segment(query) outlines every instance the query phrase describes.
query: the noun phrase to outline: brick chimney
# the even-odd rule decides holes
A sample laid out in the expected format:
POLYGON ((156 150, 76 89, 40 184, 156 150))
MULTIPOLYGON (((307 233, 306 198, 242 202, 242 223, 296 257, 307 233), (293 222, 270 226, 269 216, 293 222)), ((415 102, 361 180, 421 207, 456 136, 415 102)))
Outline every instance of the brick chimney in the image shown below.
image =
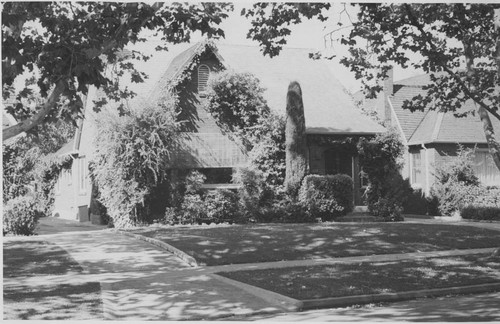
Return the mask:
POLYGON ((391 119, 392 111, 389 104, 389 97, 392 97, 393 93, 393 68, 391 67, 387 72, 387 76, 384 80, 383 83, 383 87, 384 109, 384 120, 389 126, 391 123, 391 119))

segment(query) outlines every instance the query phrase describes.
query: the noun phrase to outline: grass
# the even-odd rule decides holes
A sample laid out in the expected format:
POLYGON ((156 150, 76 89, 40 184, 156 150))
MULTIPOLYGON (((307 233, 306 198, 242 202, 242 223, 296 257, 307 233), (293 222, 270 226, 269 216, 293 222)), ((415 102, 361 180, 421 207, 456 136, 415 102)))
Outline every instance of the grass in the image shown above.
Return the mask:
POLYGON ((45 241, 37 240, 31 241, 12 241, 3 243, 3 273, 4 277, 36 276, 41 275, 57 275, 66 274, 70 272, 80 272, 84 269, 64 250, 58 246, 45 241))
POLYGON ((460 226, 445 224, 383 223, 334 224, 274 224, 211 226, 184 226, 132 229, 131 232, 154 238, 172 245, 192 256, 199 262, 209 266, 287 260, 296 260, 401 253, 494 247, 498 246, 498 231, 470 226, 460 226))
POLYGON ((300 300, 324 298, 409 291, 433 288, 442 288, 463 286, 496 282, 500 282, 500 258, 481 260, 485 255, 467 255, 469 256, 431 258, 427 259, 402 261, 328 265, 229 272, 219 273, 220 275, 300 300))
POLYGON ((81 284, 63 284, 48 286, 37 286, 36 288, 21 286, 4 288, 3 296, 4 316, 4 320, 90 320, 103 319, 103 308, 101 294, 100 284, 95 282, 90 282, 81 284))
POLYGON ((103 319, 103 308, 100 285, 96 282, 89 282, 80 284, 62 283, 48 285, 42 276, 52 276, 49 282, 54 279, 58 281, 56 276, 81 273, 83 269, 65 250, 54 244, 41 240, 34 240, 12 241, 3 242, 3 258, 4 262, 3 269, 4 280, 3 299, 4 319, 11 320, 88 320, 103 319), (22 284, 23 278, 32 278, 41 277, 35 279, 40 281, 41 285, 29 286, 22 284))

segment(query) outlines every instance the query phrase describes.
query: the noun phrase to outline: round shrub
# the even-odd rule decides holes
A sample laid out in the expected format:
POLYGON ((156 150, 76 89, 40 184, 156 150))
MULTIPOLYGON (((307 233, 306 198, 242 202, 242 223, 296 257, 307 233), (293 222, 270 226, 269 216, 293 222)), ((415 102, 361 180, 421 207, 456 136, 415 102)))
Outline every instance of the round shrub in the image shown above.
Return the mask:
POLYGON ((36 201, 31 197, 25 196, 21 196, 10 200, 4 205, 3 218, 3 234, 23 235, 28 236, 33 235, 38 223, 41 213, 36 208, 36 201))
POLYGON ((203 200, 199 194, 187 194, 184 198, 181 208, 182 213, 181 213, 179 221, 182 224, 189 224, 200 223, 207 219, 207 212, 204 206, 203 200))
POLYGON ((239 221, 239 212, 238 197, 236 193, 232 191, 222 189, 218 189, 213 191, 209 191, 206 195, 204 199, 204 207, 206 214, 208 220, 216 223, 227 222, 233 223, 239 221))
POLYGON ((318 217, 325 221, 332 220, 336 217, 345 215, 353 209, 353 198, 352 194, 353 182, 350 176, 343 174, 337 175, 309 175, 304 178, 299 191, 298 200, 308 211, 314 218, 318 217))

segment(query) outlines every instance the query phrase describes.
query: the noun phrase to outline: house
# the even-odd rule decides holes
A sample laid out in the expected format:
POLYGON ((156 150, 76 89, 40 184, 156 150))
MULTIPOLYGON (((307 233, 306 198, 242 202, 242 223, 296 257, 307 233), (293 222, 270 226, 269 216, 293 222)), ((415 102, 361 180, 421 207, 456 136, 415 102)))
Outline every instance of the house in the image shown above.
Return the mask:
MULTIPOLYGON (((489 153, 482 123, 477 115, 470 115, 459 118, 450 113, 446 113, 430 109, 412 112, 403 108, 403 102, 409 100, 418 95, 424 96, 426 92, 422 87, 430 83, 430 77, 426 75, 419 75, 395 82, 393 80, 393 73, 391 70, 383 85, 383 92, 375 99, 365 99, 361 92, 355 93, 355 99, 361 102, 365 109, 374 111, 389 124, 398 130, 407 149, 405 153, 405 164, 402 172, 403 177, 408 179, 414 188, 421 188, 424 193, 428 195, 435 180, 434 173, 435 168, 456 156, 460 145, 466 148, 475 149, 474 166, 475 173, 483 184, 487 186, 500 186, 500 172, 495 165, 489 153)), ((500 121, 495 118, 491 117, 496 134, 500 134, 500 121)), ((462 109, 466 111, 474 110, 474 104, 471 99, 462 109)))
MULTIPOLYGON (((362 185, 359 173, 359 161, 354 143, 362 136, 371 136, 386 131, 383 127, 361 113, 324 61, 310 59, 308 49, 284 48, 280 55, 274 58, 264 57, 256 46, 225 45, 208 42, 201 42, 190 47, 173 58, 169 65, 164 65, 164 72, 145 95, 151 102, 157 102, 166 91, 176 91, 179 96, 179 104, 181 108, 180 119, 184 121, 184 144, 181 150, 174 153, 177 169, 197 169, 207 175, 208 186, 212 188, 224 186, 229 186, 233 169, 248 163, 246 153, 222 132, 212 117, 203 107, 205 92, 210 75, 224 69, 232 69, 238 72, 249 72, 255 75, 266 90, 264 95, 271 109, 278 113, 285 114, 287 89, 290 81, 298 81, 302 87, 309 152, 309 168, 311 173, 320 174, 346 173, 354 179, 353 197, 356 205, 362 204, 362 185), (348 141, 351 145, 343 144, 348 141)), ((60 152, 72 155, 76 160, 69 175, 61 177, 60 190, 55 203, 55 212, 64 217, 88 220, 88 206, 90 202, 90 183, 85 165, 92 158, 92 118, 99 118, 90 108, 92 94, 87 97, 85 122, 80 126, 74 141, 60 152)), ((158 70, 158 65, 151 68, 158 70)))

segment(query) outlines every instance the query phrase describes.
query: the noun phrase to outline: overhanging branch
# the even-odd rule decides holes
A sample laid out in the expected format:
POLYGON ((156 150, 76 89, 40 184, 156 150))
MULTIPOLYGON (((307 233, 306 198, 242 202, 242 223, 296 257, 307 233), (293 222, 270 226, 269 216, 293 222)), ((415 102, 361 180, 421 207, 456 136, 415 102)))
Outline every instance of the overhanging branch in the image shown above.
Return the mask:
MULTIPOLYGON (((500 120, 500 114, 493 110, 480 99, 478 93, 473 93, 470 89, 460 77, 448 67, 445 63, 438 61, 437 63, 459 84, 463 92, 475 102, 499 120, 500 120)), ((411 21, 413 26, 417 27, 417 28, 425 39, 428 45, 430 45, 433 51, 437 53, 439 52, 436 46, 424 30, 422 25, 418 21, 413 13, 411 8, 409 4, 404 4, 406 10, 411 21)))

